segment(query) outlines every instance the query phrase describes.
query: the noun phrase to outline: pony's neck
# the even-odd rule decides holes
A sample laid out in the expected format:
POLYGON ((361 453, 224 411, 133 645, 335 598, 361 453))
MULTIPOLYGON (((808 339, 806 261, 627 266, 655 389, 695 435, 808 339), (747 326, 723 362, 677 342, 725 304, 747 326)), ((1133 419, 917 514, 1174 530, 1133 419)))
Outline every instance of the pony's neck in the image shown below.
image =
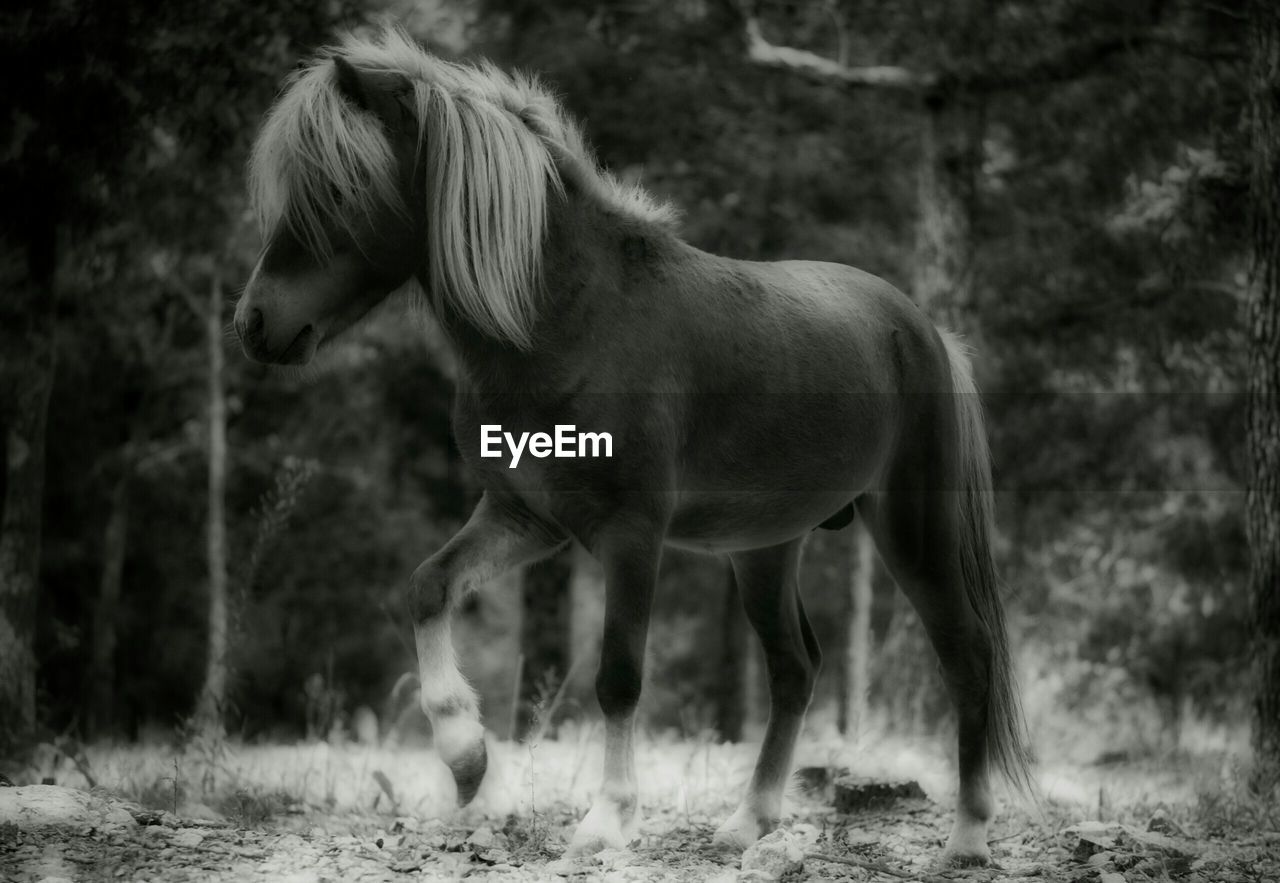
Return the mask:
POLYGON ((612 303, 623 294, 624 279, 619 258, 637 237, 671 237, 670 233, 649 222, 624 218, 568 179, 563 193, 549 197, 547 234, 542 253, 542 276, 532 331, 533 347, 526 351, 481 331, 444 298, 436 300, 439 319, 459 359, 460 384, 468 390, 502 392, 539 391, 552 392, 575 382, 574 374, 581 366, 572 356, 597 322, 608 321, 612 303))

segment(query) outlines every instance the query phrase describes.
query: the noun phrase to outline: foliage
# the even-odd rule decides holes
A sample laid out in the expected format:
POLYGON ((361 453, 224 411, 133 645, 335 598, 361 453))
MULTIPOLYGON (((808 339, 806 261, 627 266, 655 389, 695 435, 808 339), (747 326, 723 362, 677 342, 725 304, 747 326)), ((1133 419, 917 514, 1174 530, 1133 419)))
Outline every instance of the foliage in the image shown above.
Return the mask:
MULTIPOLYGON (((44 713, 57 729, 77 727, 112 482, 124 469, 134 481, 115 679, 124 734, 171 727, 195 698, 202 655, 202 335, 181 294, 245 278, 258 247, 241 196, 244 151, 283 73, 311 46, 389 9, 439 47, 541 72, 584 125, 604 164, 682 207, 684 235, 698 247, 749 259, 806 258, 851 262, 905 286, 911 276, 921 120, 919 102, 897 95, 823 87, 747 61, 733 4, 500 0, 487 3, 113 3, 73 0, 4 15, 0 48, 13 100, 0 172, 9 205, 56 197, 68 236, 59 255, 61 359, 51 412, 39 647, 44 713), (58 186, 33 195, 34 168, 58 186)), ((1240 436, 1245 238, 1239 211, 1244 167, 1236 5, 995 2, 976 18, 966 4, 816 3, 761 4, 769 38, 856 63, 896 64, 950 73, 1007 68, 1078 43, 1154 28, 1169 39, 1113 54, 1061 81, 997 90, 983 100, 982 158, 974 198, 976 325, 1001 498, 1001 558, 1029 671, 1065 707, 1155 707, 1147 749, 1166 747, 1173 723, 1189 712, 1231 722, 1240 712, 1244 553, 1240 436)), ((400 592, 410 572, 463 521, 474 498, 448 430, 451 368, 437 332, 390 312, 377 318, 309 378, 282 375, 229 358, 231 546, 241 589, 234 724, 246 737, 302 734, 306 684, 313 675, 355 707, 381 708, 398 675, 413 666, 400 592)), ((694 735, 711 725, 723 563, 672 555, 664 568, 643 707, 649 727, 694 735)), ((901 729, 936 725, 947 707, 922 634, 909 607, 878 586, 873 703, 901 729)), ((836 540, 814 539, 805 598, 831 661, 841 649, 847 559, 836 540)), ((835 695, 828 664, 815 713, 835 695)), ((589 717, 588 697, 560 709, 589 717)), ((526 697, 545 672, 526 672, 526 697)))

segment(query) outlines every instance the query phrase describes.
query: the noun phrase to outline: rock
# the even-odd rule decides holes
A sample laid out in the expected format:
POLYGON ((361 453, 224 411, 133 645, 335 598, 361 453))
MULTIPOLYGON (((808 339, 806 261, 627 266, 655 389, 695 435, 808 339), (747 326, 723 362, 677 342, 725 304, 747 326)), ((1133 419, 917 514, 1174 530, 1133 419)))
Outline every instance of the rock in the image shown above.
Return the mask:
POLYGON ((467 838, 466 843, 478 849, 486 849, 494 845, 495 837, 493 830, 487 826, 481 826, 467 838))
POLYGON ((789 874, 798 874, 803 870, 805 853, 808 842, 808 838, 783 829, 779 829, 760 839, 743 853, 741 867, 744 873, 760 872, 777 881, 789 874))
POLYGON ((1118 851, 1138 855, 1157 855, 1167 864, 1175 861, 1179 868, 1187 867, 1198 851, 1197 847, 1189 841, 1179 840, 1155 831, 1142 831, 1123 824, 1086 821, 1064 829, 1064 833, 1077 836, 1079 840, 1074 846, 1072 857, 1079 862, 1088 862, 1095 854, 1118 851))
POLYGON ((545 871, 549 874, 562 877, 567 877, 576 873, 580 870, 576 862, 571 859, 565 858, 561 858, 550 863, 545 867, 545 871))
POLYGON ((802 791, 814 796, 823 796, 827 794, 836 780, 849 776, 849 770, 845 768, 814 766, 799 768, 794 774, 794 778, 802 791))
POLYGON ((170 841, 173 845, 181 848, 190 849, 199 845, 205 839, 202 833, 193 829, 183 829, 174 833, 170 839, 170 841))
POLYGON ((494 847, 477 851, 476 856, 478 860, 487 864, 493 865, 508 864, 511 858, 511 854, 506 848, 494 847))
POLYGON ((1116 838, 1105 833, 1094 831, 1078 832, 1079 839, 1072 852, 1072 859, 1077 862, 1088 863, 1094 856, 1110 852, 1116 848, 1116 838))
POLYGON ((0 789, 0 823, 11 823, 23 830, 54 826, 90 827, 110 831, 121 831, 135 828, 137 823, 129 812, 114 801, 86 792, 54 785, 32 785, 0 789))
POLYGON ((834 781, 834 808, 841 813, 853 813, 874 809, 883 809, 905 800, 922 800, 927 796, 916 781, 881 781, 853 776, 844 776, 834 781))
POLYGON ((1157 812, 1148 822, 1146 831, 1161 834, 1170 837, 1186 837, 1185 832, 1180 828, 1162 812, 1157 812))
POLYGON ((1153 831, 1139 831, 1135 829, 1126 827, 1123 835, 1144 850, 1158 852, 1166 856, 1182 858, 1190 858, 1197 854, 1198 850, 1193 844, 1176 840, 1172 837, 1165 834, 1153 831))

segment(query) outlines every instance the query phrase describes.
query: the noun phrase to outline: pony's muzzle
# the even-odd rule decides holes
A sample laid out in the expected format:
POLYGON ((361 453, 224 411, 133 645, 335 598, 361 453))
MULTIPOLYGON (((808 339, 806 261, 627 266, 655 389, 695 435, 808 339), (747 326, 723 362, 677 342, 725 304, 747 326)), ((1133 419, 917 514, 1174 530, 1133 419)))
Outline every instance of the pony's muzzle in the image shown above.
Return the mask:
POLYGON ((257 307, 238 310, 234 321, 234 325, 243 350, 248 358, 263 363, 285 365, 297 365, 309 362, 318 344, 319 335, 314 324, 308 323, 295 333, 282 348, 277 341, 274 346, 268 335, 266 319, 262 310, 257 307))
POLYGON ((250 345, 258 343, 261 339, 265 322, 261 309, 254 307, 248 310, 248 318, 237 316, 235 323, 237 333, 242 346, 247 350, 250 345))

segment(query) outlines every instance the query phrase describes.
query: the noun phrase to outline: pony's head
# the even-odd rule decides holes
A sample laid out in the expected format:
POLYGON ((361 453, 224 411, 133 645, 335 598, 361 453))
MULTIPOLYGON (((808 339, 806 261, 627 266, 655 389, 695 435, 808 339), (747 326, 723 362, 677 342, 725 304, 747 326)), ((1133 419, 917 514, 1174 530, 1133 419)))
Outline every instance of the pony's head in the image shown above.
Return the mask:
POLYGON ((258 135, 250 163, 250 196, 267 243, 236 310, 236 327, 247 355, 262 362, 305 364, 319 345, 355 323, 390 293, 416 276, 436 309, 489 337, 518 348, 531 347, 549 200, 565 193, 565 174, 576 188, 610 210, 644 221, 670 223, 670 209, 651 203, 643 192, 621 185, 594 165, 577 129, 535 80, 506 74, 490 65, 456 65, 429 55, 400 30, 387 28, 372 38, 353 38, 319 55, 291 78, 258 135))
POLYGON ((296 74, 266 120, 254 148, 250 165, 250 196, 266 242, 236 309, 235 326, 246 354, 257 361, 281 364, 305 364, 320 344, 353 325, 396 288, 410 280, 422 262, 426 205, 406 199, 420 174, 417 165, 417 127, 412 114, 412 86, 402 74, 361 69, 336 52, 320 59, 296 74))

